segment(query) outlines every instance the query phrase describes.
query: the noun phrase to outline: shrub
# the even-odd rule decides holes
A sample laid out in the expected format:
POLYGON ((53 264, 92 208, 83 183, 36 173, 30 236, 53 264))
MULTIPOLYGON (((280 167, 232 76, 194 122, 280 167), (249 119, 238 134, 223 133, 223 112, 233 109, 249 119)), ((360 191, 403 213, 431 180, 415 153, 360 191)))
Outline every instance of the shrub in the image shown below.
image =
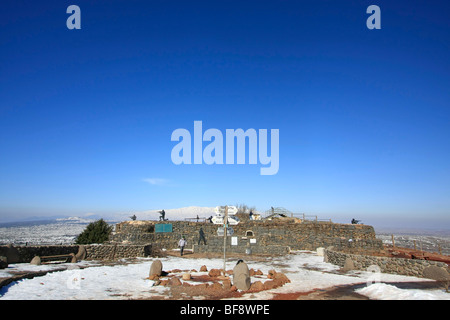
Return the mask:
POLYGON ((75 243, 78 244, 86 244, 99 243, 103 243, 109 239, 109 236, 112 230, 112 226, 109 225, 102 219, 96 221, 89 224, 82 233, 77 236, 75 243))

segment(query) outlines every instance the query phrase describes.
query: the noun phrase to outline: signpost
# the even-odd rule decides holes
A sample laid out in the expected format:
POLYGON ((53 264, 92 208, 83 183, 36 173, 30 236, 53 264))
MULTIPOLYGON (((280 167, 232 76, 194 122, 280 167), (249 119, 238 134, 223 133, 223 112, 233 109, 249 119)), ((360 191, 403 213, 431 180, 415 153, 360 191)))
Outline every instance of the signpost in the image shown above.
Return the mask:
MULTIPOLYGON (((218 227, 217 232, 217 236, 221 237, 224 236, 224 228, 225 227, 222 226, 218 227)), ((232 236, 234 233, 234 231, 232 227, 228 227, 227 230, 227 236, 232 236)))
POLYGON ((226 208, 228 211, 228 215, 233 215, 237 214, 238 210, 239 209, 235 206, 218 206, 216 207, 215 208, 215 213, 220 215, 224 215, 226 208))

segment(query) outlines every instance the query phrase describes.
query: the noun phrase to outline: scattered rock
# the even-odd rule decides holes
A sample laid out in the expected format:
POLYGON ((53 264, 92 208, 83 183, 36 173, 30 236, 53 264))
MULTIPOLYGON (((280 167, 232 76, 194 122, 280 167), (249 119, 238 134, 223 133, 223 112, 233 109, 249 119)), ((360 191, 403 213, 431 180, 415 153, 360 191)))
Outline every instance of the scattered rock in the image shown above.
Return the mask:
POLYGON ((435 266, 429 266, 423 269, 423 276, 426 278, 432 279, 438 281, 450 281, 450 275, 447 271, 447 270, 441 267, 435 266))
POLYGON ((251 285, 250 277, 248 275, 244 274, 240 274, 236 276, 235 276, 233 280, 233 284, 235 285, 237 289, 246 291, 247 289, 248 291, 251 285))
POLYGON ((264 284, 260 281, 255 281, 257 282, 252 283, 249 290, 252 291, 258 292, 264 290, 264 284))
POLYGON ((255 271, 252 267, 249 271, 250 278, 251 277, 257 275, 263 275, 263 272, 260 270, 259 269, 255 271))
POLYGON ((182 280, 191 280, 191 274, 187 272, 188 273, 184 273, 182 276, 182 280))
POLYGON ((167 285, 171 287, 176 286, 181 286, 182 284, 181 280, 177 277, 173 277, 168 280, 168 284, 167 285))
POLYGON ((281 283, 279 284, 284 285, 285 283, 289 283, 291 282, 287 277, 285 274, 281 273, 276 273, 274 279, 275 281, 281 283))
POLYGON ((86 250, 84 246, 82 245, 80 245, 78 249, 78 251, 76 255, 75 256, 77 261, 85 260, 86 256, 86 250))
POLYGON ((222 285, 223 283, 223 288, 226 290, 230 290, 231 288, 231 280, 229 279, 225 279, 227 280, 223 280, 222 285))
POLYGON ((159 276, 155 274, 151 275, 146 279, 157 281, 158 279, 159 281, 159 276))
POLYGON ((211 277, 217 277, 221 275, 222 274, 221 269, 211 269, 208 274, 210 278, 211 277))
POLYGON ((274 279, 275 275, 276 275, 276 271, 274 270, 270 270, 269 269, 267 278, 270 279, 274 279))
POLYGON ((158 278, 157 280, 155 280, 152 286, 157 286, 161 284, 161 282, 158 278))
POLYGON ((423 276, 427 278, 433 279, 442 284, 446 291, 447 292, 449 292, 450 280, 450 275, 449 268, 446 269, 442 267, 434 266, 427 266, 423 271, 423 276))
POLYGON ((236 276, 240 274, 245 274, 248 276, 250 276, 250 271, 247 264, 241 260, 239 260, 243 262, 238 262, 234 268, 233 269, 233 275, 236 276))
POLYGON ((263 283, 264 290, 268 290, 276 288, 282 286, 286 283, 290 283, 290 281, 285 274, 278 272, 274 270, 269 270, 268 275, 268 279, 272 279, 267 281, 263 283))
POLYGON ((200 272, 207 272, 208 271, 206 266, 204 264, 202 267, 201 265, 200 272))
POLYGON ((238 262, 238 264, 234 267, 233 272, 233 285, 235 285, 237 289, 242 290, 249 290, 250 288, 251 283, 250 276, 250 272, 248 266, 245 262, 241 261, 243 262, 238 262))
POLYGON ((342 269, 343 272, 347 272, 353 270, 355 270, 355 268, 353 260, 350 258, 346 258, 344 265, 342 269))
POLYGON ((324 250, 326 250, 322 247, 318 247, 316 250, 317 255, 320 256, 324 256, 324 250))
POLYGON ((159 284, 159 285, 166 286, 168 285, 169 281, 170 280, 165 279, 167 280, 158 280, 159 284))
POLYGON ((263 287, 264 290, 268 290, 273 289, 279 286, 277 282, 273 280, 269 280, 264 282, 263 287))
POLYGON ((161 261, 157 259, 158 260, 154 260, 151 265, 149 275, 150 276, 154 275, 161 276, 162 272, 162 263, 161 261))
POLYGON ((35 256, 30 262, 30 264, 35 265, 41 265, 41 258, 39 256, 35 256))

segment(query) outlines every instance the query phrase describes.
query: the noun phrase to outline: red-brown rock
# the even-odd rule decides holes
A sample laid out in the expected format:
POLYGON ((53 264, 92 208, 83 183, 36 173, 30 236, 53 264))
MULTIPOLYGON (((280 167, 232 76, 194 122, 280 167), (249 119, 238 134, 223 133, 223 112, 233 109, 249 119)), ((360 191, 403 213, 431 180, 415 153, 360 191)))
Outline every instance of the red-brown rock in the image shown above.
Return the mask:
POLYGON ((211 277, 217 277, 221 275, 221 270, 219 269, 211 269, 208 274, 211 277))
POLYGON ((260 281, 255 281, 257 282, 252 283, 249 290, 252 291, 256 292, 264 290, 264 284, 260 281))
POLYGON ((181 286, 182 284, 182 283, 180 279, 176 277, 174 277, 168 280, 168 286, 181 286))

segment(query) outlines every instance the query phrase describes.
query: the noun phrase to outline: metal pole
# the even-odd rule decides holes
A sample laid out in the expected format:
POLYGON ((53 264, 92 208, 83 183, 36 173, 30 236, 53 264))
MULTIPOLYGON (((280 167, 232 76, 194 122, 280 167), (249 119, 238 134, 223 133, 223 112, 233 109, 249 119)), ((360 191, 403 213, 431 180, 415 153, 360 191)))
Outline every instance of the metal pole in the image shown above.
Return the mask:
POLYGON ((224 253, 223 270, 224 276, 226 276, 226 246, 227 236, 228 212, 228 206, 225 206, 225 214, 223 223, 224 233, 224 253))

